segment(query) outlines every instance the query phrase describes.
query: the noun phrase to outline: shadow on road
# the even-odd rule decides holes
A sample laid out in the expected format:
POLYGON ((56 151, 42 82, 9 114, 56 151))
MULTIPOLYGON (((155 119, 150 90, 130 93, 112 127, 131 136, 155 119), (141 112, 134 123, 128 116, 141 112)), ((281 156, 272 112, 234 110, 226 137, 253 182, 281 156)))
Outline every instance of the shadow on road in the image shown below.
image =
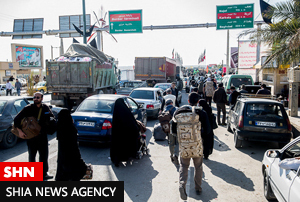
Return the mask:
POLYGON ((250 191, 254 191, 254 185, 253 181, 249 178, 242 172, 234 168, 222 163, 216 161, 210 160, 208 161, 204 161, 205 165, 209 168, 211 169, 211 173, 216 176, 230 184, 232 184, 240 187, 243 189, 250 191))
POLYGON ((223 151, 227 151, 231 150, 228 145, 223 142, 215 135, 214 138, 214 150, 223 151))

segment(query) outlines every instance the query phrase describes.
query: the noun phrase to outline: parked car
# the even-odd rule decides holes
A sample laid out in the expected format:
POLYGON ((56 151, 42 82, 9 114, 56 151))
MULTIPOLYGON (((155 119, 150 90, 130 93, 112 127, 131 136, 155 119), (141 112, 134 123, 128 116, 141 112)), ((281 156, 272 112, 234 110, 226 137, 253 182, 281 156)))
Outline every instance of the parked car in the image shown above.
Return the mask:
POLYGON ((42 93, 43 94, 47 92, 48 92, 46 84, 46 81, 40 81, 42 82, 38 82, 36 85, 35 84, 33 88, 35 92, 39 92, 38 91, 42 93))
MULTIPOLYGON (((159 83, 155 85, 154 88, 160 88, 163 90, 163 94, 167 89, 171 88, 171 83, 159 83)), ((177 99, 178 103, 181 103, 182 97, 181 91, 178 90, 178 95, 177 99)))
POLYGON ((24 98, 16 96, 1 96, 0 99, 0 146, 4 148, 10 148, 14 146, 17 142, 17 136, 15 136, 12 132, 11 134, 12 124, 15 117, 25 106, 29 104, 29 102, 24 98))
POLYGON ((131 92, 134 89, 140 87, 146 87, 147 85, 147 83, 142 81, 126 81, 122 83, 122 85, 117 86, 116 90, 116 94, 119 94, 128 96, 131 92))
POLYGON ((160 91, 162 96, 162 94, 163 92, 161 88, 156 88, 147 87, 143 88, 137 88, 132 91, 129 96, 133 98, 138 104, 143 104, 143 108, 147 111, 147 116, 150 117, 157 118, 159 114, 160 109, 162 104, 158 98, 157 92, 160 91))
MULTIPOLYGON (((78 131, 78 141, 101 142, 110 142, 111 138, 112 123, 114 106, 115 102, 118 98, 122 98, 136 119, 142 121, 146 126, 147 122, 147 117, 146 110, 142 108, 142 106, 137 104, 133 99, 127 96, 122 95, 108 94, 98 94, 87 98, 79 105, 75 112, 71 114, 74 121, 74 124, 78 131)), ((126 131, 124 131, 124 135, 126 135, 126 131)))
POLYGON ((227 118, 227 130, 234 133, 234 142, 236 148, 241 147, 243 141, 263 141, 278 142, 279 146, 282 146, 290 142, 292 135, 292 128, 290 122, 283 105, 279 102, 272 100, 256 98, 239 98, 235 106, 229 110, 229 114, 227 118))
MULTIPOLYGON (((6 96, 6 84, 0 84, 0 96, 6 96)), ((17 91, 14 86, 13 88, 12 86, 12 93, 10 93, 14 96, 18 95, 17 94, 17 91)))
POLYGON ((27 86, 27 80, 23 78, 18 78, 18 79, 22 86, 23 87, 27 86))
POLYGON ((296 170, 290 169, 284 169, 279 166, 279 163, 285 159, 293 158, 300 156, 300 136, 279 150, 267 150, 264 155, 262 163, 262 168, 264 187, 264 194, 266 199, 270 201, 276 199, 280 202, 292 202, 299 201, 300 197, 300 191, 299 193, 300 185, 300 167, 296 170))

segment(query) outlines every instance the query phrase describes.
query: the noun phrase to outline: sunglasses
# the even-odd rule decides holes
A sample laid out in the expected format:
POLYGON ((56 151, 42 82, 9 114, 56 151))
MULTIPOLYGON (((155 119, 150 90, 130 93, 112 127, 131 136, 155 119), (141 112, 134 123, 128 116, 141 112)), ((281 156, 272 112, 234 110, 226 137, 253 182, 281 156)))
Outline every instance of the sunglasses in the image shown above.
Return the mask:
POLYGON ((42 97, 33 97, 33 99, 40 99, 42 97))

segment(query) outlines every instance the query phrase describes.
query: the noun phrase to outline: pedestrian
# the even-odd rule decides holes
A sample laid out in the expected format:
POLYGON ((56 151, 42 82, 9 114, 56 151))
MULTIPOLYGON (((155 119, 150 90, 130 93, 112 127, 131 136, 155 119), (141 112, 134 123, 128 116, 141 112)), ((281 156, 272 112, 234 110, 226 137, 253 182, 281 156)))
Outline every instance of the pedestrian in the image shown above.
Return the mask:
POLYGON ((202 76, 200 79, 200 81, 198 85, 198 93, 200 96, 202 100, 204 97, 203 89, 204 85, 204 80, 202 76))
POLYGON ((162 96, 160 91, 157 91, 157 95, 159 100, 161 103, 161 108, 159 112, 159 114, 162 112, 165 106, 165 100, 163 96, 162 96))
POLYGON ((237 92, 235 86, 232 86, 230 87, 231 93, 229 97, 229 101, 228 101, 230 106, 234 107, 236 103, 237 99, 241 94, 240 92, 237 92))
POLYGON ((81 157, 80 151, 78 147, 77 135, 77 130, 73 123, 73 122, 69 109, 64 108, 58 113, 57 128, 58 151, 57 162, 57 169, 55 179, 57 181, 80 181, 86 173, 87 166, 81 157))
POLYGON ((214 102, 216 103, 217 109, 217 117, 218 125, 226 125, 226 106, 225 106, 227 102, 227 98, 226 93, 223 86, 223 83, 219 83, 221 84, 218 84, 218 89, 214 92, 213 97, 214 102), (220 120, 221 110, 222 112, 222 122, 221 124, 220 120))
POLYGON ((171 86, 170 90, 171 88, 172 94, 172 95, 176 96, 175 105, 177 107, 179 107, 178 98, 178 89, 176 87, 176 82, 172 82, 171 86))
POLYGON ((214 84, 211 78, 212 77, 208 77, 207 82, 205 83, 203 91, 205 92, 206 101, 210 104, 208 105, 211 106, 212 98, 213 94, 215 90, 214 84))
MULTIPOLYGON (((170 154, 171 161, 176 165, 179 165, 178 157, 179 155, 179 147, 177 139, 173 134, 169 133, 168 134, 168 139, 170 154)), ((173 117, 174 112, 178 109, 174 106, 173 105, 173 100, 169 98, 169 99, 166 100, 166 107, 164 111, 164 112, 168 112, 169 110, 170 115, 173 117)))
POLYGON ((39 92, 36 92, 33 97, 34 103, 28 105, 23 108, 17 115, 14 119, 14 125, 17 129, 21 138, 26 138, 26 134, 21 130, 21 121, 26 117, 35 117, 38 121, 39 125, 41 126, 41 130, 38 136, 31 139, 27 139, 28 152, 29 162, 36 162, 36 155, 39 151, 39 162, 43 162, 43 176, 44 180, 51 179, 54 177, 47 174, 49 169, 48 162, 48 154, 49 156, 48 147, 48 142, 47 131, 49 130, 48 125, 50 122, 50 118, 54 119, 54 116, 48 105, 42 103, 43 98, 43 94, 39 92))
POLYGON ((245 84, 242 84, 241 86, 241 90, 238 92, 243 93, 248 93, 248 90, 247 92, 245 84))
POLYGON ((7 80, 6 87, 6 95, 7 97, 9 93, 11 97, 12 95, 12 87, 13 87, 9 80, 7 80))
POLYGON ((261 87, 260 91, 259 89, 258 92, 257 91, 256 95, 261 94, 271 95, 271 94, 270 90, 266 89, 266 84, 262 84, 261 87))
POLYGON ((214 139, 213 124, 214 120, 215 122, 214 115, 212 112, 212 109, 207 103, 205 99, 200 99, 199 102, 199 107, 200 105, 207 114, 211 128, 210 132, 205 136, 202 137, 203 143, 203 151, 204 159, 208 160, 209 155, 211 155, 213 151, 214 143, 214 139))
POLYGON ((166 90, 166 94, 163 98, 165 99, 163 100, 171 99, 173 103, 176 103, 176 96, 172 94, 172 90, 170 88, 166 90))
POLYGON ((17 91, 17 95, 20 96, 20 93, 22 85, 18 80, 17 78, 16 80, 15 87, 17 91))
POLYGON ((189 99, 188 99, 190 106, 183 106, 176 110, 173 116, 172 123, 172 133, 177 135, 180 151, 180 158, 179 181, 179 190, 181 199, 186 200, 187 198, 186 190, 186 186, 188 178, 188 171, 191 157, 193 160, 195 170, 194 174, 195 188, 196 194, 200 195, 202 191, 201 185, 202 183, 203 169, 202 165, 203 161, 203 154, 202 137, 206 136, 211 130, 210 124, 206 112, 197 106, 199 101, 199 97, 197 93, 193 92, 189 94, 189 99), (181 121, 185 120, 189 119, 191 122, 185 122, 184 125, 181 125, 181 121), (194 128, 193 125, 197 125, 194 130, 191 128, 194 128), (188 135, 186 131, 191 131, 188 135))
POLYGON ((283 89, 281 89, 281 95, 283 98, 284 99, 288 99, 289 95, 289 91, 286 84, 285 86, 284 84, 283 89))

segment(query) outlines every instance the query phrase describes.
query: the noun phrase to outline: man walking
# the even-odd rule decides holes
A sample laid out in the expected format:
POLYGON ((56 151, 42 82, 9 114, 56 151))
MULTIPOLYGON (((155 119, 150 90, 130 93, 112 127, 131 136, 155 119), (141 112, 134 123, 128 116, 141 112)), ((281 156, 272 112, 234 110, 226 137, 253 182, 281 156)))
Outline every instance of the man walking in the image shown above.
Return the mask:
MULTIPOLYGON (((179 165, 178 157, 179 155, 179 147, 177 139, 173 134, 169 133, 167 134, 168 136, 169 148, 171 156, 171 160, 175 165, 179 165)), ((171 99, 167 99, 166 102, 166 107, 164 111, 164 112, 168 112, 169 110, 170 115, 173 117, 174 112, 178 109, 177 108, 173 106, 173 100, 171 99)))
POLYGON ((10 80, 7 80, 6 87, 6 95, 7 97, 9 92, 10 96, 12 96, 12 84, 8 81, 10 80))
POLYGON ((240 92, 237 92, 235 86, 232 86, 230 87, 231 93, 229 97, 229 105, 233 107, 235 106, 238 96, 242 95, 241 94, 240 92))
POLYGON ((20 93, 22 85, 18 80, 17 78, 16 80, 15 87, 17 91, 18 96, 20 96, 20 93))
POLYGON ((205 83, 203 91, 205 92, 206 101, 210 104, 208 105, 211 106, 212 98, 213 94, 215 90, 214 84, 212 80, 211 81, 211 77, 208 77, 207 82, 205 83))
POLYGON ((45 181, 54 177, 47 174, 49 168, 48 165, 48 154, 49 154, 48 150, 47 125, 50 121, 50 117, 54 117, 53 113, 47 105, 42 103, 43 98, 43 94, 39 92, 36 92, 33 97, 34 103, 28 105, 21 110, 14 120, 14 124, 18 131, 21 138, 26 138, 26 134, 21 130, 21 121, 26 117, 35 117, 38 121, 39 125, 41 126, 41 130, 38 136, 31 139, 27 139, 29 162, 36 162, 36 155, 39 151, 39 162, 43 162, 43 176, 45 181))
POLYGON ((270 90, 266 89, 266 84, 262 84, 261 87, 261 89, 257 91, 256 95, 261 94, 271 95, 271 94, 270 90))
POLYGON ((176 97, 175 104, 176 107, 179 107, 179 104, 177 98, 178 100, 178 89, 176 87, 176 82, 172 82, 171 87, 171 94, 175 96, 176 97))
POLYGON ((226 122, 226 106, 225 106, 227 102, 227 98, 226 93, 223 87, 223 83, 219 83, 221 84, 218 84, 218 89, 214 92, 213 96, 213 100, 216 104, 217 108, 217 117, 218 125, 222 125, 226 125, 225 120, 226 122), (222 124, 221 124, 220 120, 220 116, 222 110, 222 124))
POLYGON ((190 106, 185 105, 176 110, 173 116, 172 123, 172 133, 177 135, 180 150, 179 189, 180 194, 182 201, 187 199, 186 187, 188 176, 188 170, 191 158, 193 159, 195 170, 194 177, 196 194, 199 195, 201 194, 202 190, 201 186, 202 182, 203 169, 202 165, 203 161, 203 154, 202 137, 207 135, 211 129, 207 114, 200 107, 196 107, 199 101, 199 96, 196 92, 189 93, 189 102, 190 106), (186 134, 188 130, 190 134, 186 134), (185 121, 190 120, 190 123, 185 121), (192 127, 196 125, 198 127, 192 127))

